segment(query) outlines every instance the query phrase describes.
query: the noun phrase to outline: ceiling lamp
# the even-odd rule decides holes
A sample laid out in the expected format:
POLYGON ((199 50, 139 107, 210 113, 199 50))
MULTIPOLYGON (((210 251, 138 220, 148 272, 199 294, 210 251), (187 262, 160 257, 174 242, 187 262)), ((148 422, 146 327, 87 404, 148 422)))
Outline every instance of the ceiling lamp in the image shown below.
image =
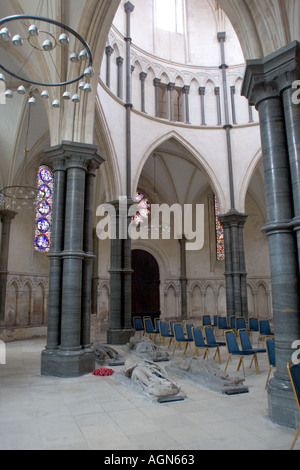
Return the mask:
POLYGON ((0 69, 15 78, 22 81, 45 88, 48 87, 65 87, 80 81, 84 79, 93 77, 95 73, 92 66, 93 60, 91 49, 85 39, 69 26, 50 18, 40 16, 24 15, 15 15, 0 19, 0 48, 1 46, 1 40, 5 41, 8 45, 6 49, 8 58, 10 45, 19 47, 26 43, 26 51, 27 57, 24 57, 24 63, 17 66, 16 70, 11 70, 11 63, 5 65, 5 59, 0 65, 0 69), (69 54, 69 65, 66 61, 66 69, 62 72, 63 80, 59 75, 58 68, 53 69, 53 78, 49 72, 49 81, 40 81, 38 72, 30 77, 24 74, 28 60, 33 55, 36 61, 39 61, 39 54, 50 54, 44 60, 48 63, 56 64, 57 56, 55 52, 57 48, 63 49, 64 54, 69 54), (19 33, 12 35, 9 30, 22 31, 26 22, 30 23, 27 29, 27 37, 24 37, 19 33), (84 71, 75 65, 80 61, 86 61, 87 65, 84 71), (72 50, 71 54, 68 49, 72 50), (75 64, 74 68, 71 64, 75 64))

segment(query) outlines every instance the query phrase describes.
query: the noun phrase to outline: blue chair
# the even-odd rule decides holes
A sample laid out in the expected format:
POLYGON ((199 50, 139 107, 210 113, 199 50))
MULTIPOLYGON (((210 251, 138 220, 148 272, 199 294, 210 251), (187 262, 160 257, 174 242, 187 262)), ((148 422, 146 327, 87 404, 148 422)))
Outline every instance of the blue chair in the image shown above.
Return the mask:
POLYGON ((136 316, 134 317, 133 318, 133 324, 135 332, 142 332, 143 335, 144 333, 144 327, 143 322, 141 317, 137 316, 136 316))
POLYGON ((159 333, 160 332, 155 329, 154 329, 151 318, 149 317, 144 317, 144 324, 145 334, 149 335, 149 338, 153 341, 155 342, 156 337, 159 333))
POLYGON ((230 328, 235 331, 236 329, 236 316, 230 316, 229 323, 230 321, 230 328))
POLYGON ((173 340, 174 336, 174 334, 170 332, 169 327, 166 321, 160 321, 159 325, 160 341, 160 345, 162 342, 164 346, 164 343, 166 337, 168 340, 168 349, 169 349, 173 340))
POLYGON ((266 347, 268 360, 269 368, 269 370, 265 387, 266 390, 267 388, 270 376, 272 369, 276 368, 276 364, 275 347, 275 340, 270 338, 265 340, 266 347))
POLYGON ((221 330, 227 330, 229 329, 227 321, 227 318, 225 317, 218 317, 218 329, 221 330))
POLYGON ((189 344, 194 340, 192 339, 190 339, 185 336, 183 328, 181 324, 174 324, 174 334, 175 344, 173 352, 173 354, 174 356, 177 345, 185 344, 184 345, 184 355, 186 355, 187 348, 189 344))
POLYGON ((211 326, 205 326, 204 329, 204 333, 206 341, 207 344, 213 346, 217 348, 216 351, 214 358, 215 358, 218 353, 219 364, 221 364, 220 350, 219 348, 227 345, 226 344, 225 342, 220 342, 216 341, 216 340, 213 329, 211 326))
POLYGON ((249 320, 249 332, 251 340, 252 340, 252 333, 260 331, 259 330, 258 318, 252 317, 250 317, 249 320))
POLYGON ((194 326, 192 325, 194 324, 186 324, 186 326, 187 338, 188 338, 193 341, 193 335, 192 331, 194 326))
POLYGON ((169 327, 170 331, 173 335, 174 337, 174 327, 173 329, 174 325, 178 322, 174 320, 170 320, 172 321, 169 321, 169 327))
MULTIPOLYGON (((297 365, 292 362, 291 362, 287 364, 289 375, 292 385, 295 397, 297 404, 299 412, 300 410, 300 366, 299 364, 297 365)), ((297 430, 291 447, 290 450, 293 450, 300 432, 300 425, 297 430)))
POLYGON ((244 317, 237 317, 236 319, 236 323, 235 325, 236 331, 240 331, 238 330, 243 329, 247 330, 247 326, 246 321, 244 317))
POLYGON ((206 326, 211 326, 211 317, 208 315, 204 315, 202 320, 203 322, 203 327, 206 326))
POLYGON ((271 332, 271 330, 269 320, 259 320, 259 335, 258 342, 263 340, 269 337, 274 337, 274 333, 271 332))
POLYGON ((203 359, 207 358, 208 359, 209 350, 212 349, 218 348, 218 346, 214 345, 206 344, 203 337, 202 332, 200 328, 193 328, 193 335, 194 339, 195 351, 193 357, 194 360, 195 355, 199 356, 199 349, 201 349, 205 350, 205 353, 203 359))
MULTIPOLYGON (((246 329, 242 329, 238 331, 239 336, 242 349, 243 352, 247 352, 251 351, 252 352, 256 355, 262 353, 266 353, 267 351, 266 349, 262 348, 253 348, 249 335, 246 329)), ((257 364, 256 372, 259 373, 258 361, 257 364)), ((250 366, 251 368, 252 363, 252 361, 250 366)), ((254 360, 255 356, 253 356, 254 360)))
POLYGON ((243 374, 245 378, 245 372, 243 358, 247 356, 253 356, 254 360, 255 360, 256 368, 258 367, 256 354, 252 351, 241 351, 239 348, 237 341, 236 336, 234 331, 230 330, 225 332, 225 337, 227 349, 229 355, 225 370, 226 372, 229 362, 233 356, 235 357, 239 357, 239 361, 237 369, 238 372, 242 364, 243 374))
POLYGON ((213 320, 213 324, 214 328, 218 328, 218 315, 214 315, 213 320))

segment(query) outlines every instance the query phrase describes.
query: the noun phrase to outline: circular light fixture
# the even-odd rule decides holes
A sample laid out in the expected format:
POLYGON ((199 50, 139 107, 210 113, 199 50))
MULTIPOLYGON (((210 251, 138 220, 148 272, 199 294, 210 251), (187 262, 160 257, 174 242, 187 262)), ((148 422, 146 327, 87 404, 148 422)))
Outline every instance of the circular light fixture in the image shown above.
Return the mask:
POLYGON ((41 97, 44 99, 48 99, 49 97, 49 92, 46 90, 45 90, 41 93, 41 97))
POLYGON ((86 84, 83 89, 84 92, 88 93, 92 92, 92 88, 90 84, 86 84))
MULTIPOLYGON (((22 38, 19 34, 13 35, 12 43, 16 46, 22 46, 26 39, 30 46, 38 51, 51 53, 58 46, 62 47, 67 45, 74 37, 75 43, 81 43, 81 51, 79 54, 75 51, 70 55, 70 62, 77 62, 81 60, 87 59, 89 72, 83 73, 73 78, 58 82, 53 82, 50 78, 48 83, 39 81, 36 77, 29 78, 20 75, 20 71, 16 72, 5 66, 3 61, 0 65, 0 68, 15 78, 34 85, 45 87, 51 86, 55 87, 62 86, 66 86, 80 81, 86 76, 92 77, 94 74, 92 67, 93 59, 90 47, 82 36, 74 30, 66 25, 53 19, 40 16, 26 15, 14 15, 0 19, 0 35, 3 40, 10 41, 11 37, 8 27, 8 23, 20 22, 18 24, 24 23, 24 20, 31 20, 35 23, 28 27, 28 38, 22 38), (56 32, 52 34, 45 32, 49 29, 49 25, 54 25, 56 32), (42 44, 38 42, 38 35, 41 39, 42 33, 48 35, 42 44), (43 32, 41 24, 47 24, 43 32), (57 34, 59 39, 56 41, 55 37, 57 34), (37 22, 39 25, 39 30, 36 26, 37 22)), ((28 59, 27 56, 25 63, 28 59)))
POLYGON ((85 69, 84 73, 84 77, 85 76, 89 78, 93 77, 95 73, 94 69, 92 68, 94 67, 89 66, 89 67, 85 69))
POLYGON ((5 82, 6 80, 4 75, 2 74, 0 74, 0 80, 5 82))
POLYGON ((29 104, 32 105, 36 104, 36 99, 34 97, 30 97, 28 101, 29 104))

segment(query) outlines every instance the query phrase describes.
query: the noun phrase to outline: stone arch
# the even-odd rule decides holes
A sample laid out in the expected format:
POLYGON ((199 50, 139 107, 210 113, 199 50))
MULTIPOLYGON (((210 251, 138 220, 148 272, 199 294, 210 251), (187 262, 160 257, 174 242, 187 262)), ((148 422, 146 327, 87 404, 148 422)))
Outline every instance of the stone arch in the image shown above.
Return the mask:
POLYGON ((145 153, 141 159, 137 170, 133 178, 133 194, 135 194, 142 171, 145 164, 148 159, 155 151, 158 146, 171 139, 175 139, 180 145, 184 147, 189 154, 194 157, 195 161, 205 172, 217 197, 220 202, 222 211, 225 212, 226 200, 224 192, 218 179, 213 170, 210 166, 208 160, 203 157, 193 146, 183 138, 176 131, 172 130, 172 131, 160 137, 154 142, 150 145, 145 153))

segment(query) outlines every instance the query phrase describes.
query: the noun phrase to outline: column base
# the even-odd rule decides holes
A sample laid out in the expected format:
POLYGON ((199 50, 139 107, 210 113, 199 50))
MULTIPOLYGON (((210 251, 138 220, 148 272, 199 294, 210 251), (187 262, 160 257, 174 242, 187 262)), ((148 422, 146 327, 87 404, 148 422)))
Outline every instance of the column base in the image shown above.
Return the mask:
POLYGON ((44 350, 41 357, 41 375, 51 376, 65 378, 74 378, 89 374, 93 372, 95 368, 95 356, 93 351, 86 352, 82 351, 78 354, 72 354, 68 355, 67 353, 61 354, 59 350, 54 351, 44 350))
POLYGON ((133 329, 109 329, 107 332, 107 344, 114 345, 124 345, 128 343, 130 339, 135 333, 133 329))
POLYGON ((281 426, 293 429, 297 429, 300 424, 300 414, 293 391, 286 389, 286 390, 276 387, 276 381, 272 378, 269 383, 268 390, 268 395, 269 417, 272 422, 281 426))

